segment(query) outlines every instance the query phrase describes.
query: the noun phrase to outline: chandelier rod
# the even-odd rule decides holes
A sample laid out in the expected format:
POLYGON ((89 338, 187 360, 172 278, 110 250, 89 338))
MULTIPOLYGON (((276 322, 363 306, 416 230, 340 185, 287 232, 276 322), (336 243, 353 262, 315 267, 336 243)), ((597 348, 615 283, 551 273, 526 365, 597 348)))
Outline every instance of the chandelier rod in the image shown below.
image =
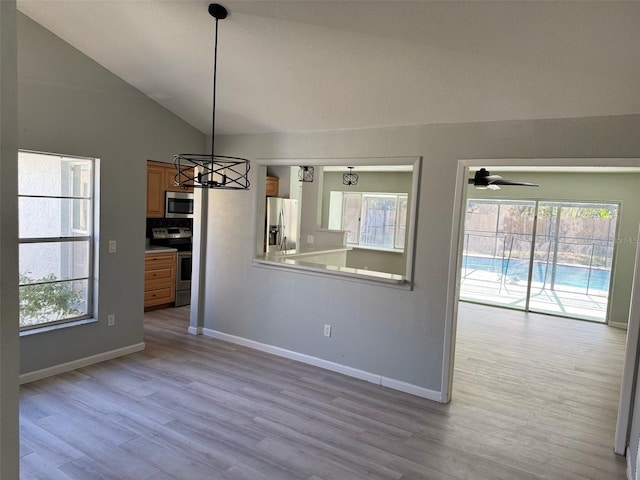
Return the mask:
POLYGON ((212 161, 215 156, 215 148, 214 150, 215 142, 215 121, 216 117, 215 113, 216 109, 216 94, 217 72, 217 59, 218 37, 218 30, 219 16, 212 13, 210 7, 210 13, 215 19, 215 32, 214 51, 213 82, 213 93, 212 97, 213 101, 212 116, 212 128, 211 151, 212 161))

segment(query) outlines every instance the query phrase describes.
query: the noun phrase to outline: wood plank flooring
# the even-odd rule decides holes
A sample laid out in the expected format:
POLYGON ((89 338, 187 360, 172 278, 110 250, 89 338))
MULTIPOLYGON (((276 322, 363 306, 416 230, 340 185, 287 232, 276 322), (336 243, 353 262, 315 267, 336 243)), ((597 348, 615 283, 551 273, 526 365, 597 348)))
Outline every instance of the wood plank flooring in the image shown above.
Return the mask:
POLYGON ((625 459, 611 453, 626 332, 600 325, 461 303, 458 333, 454 397, 450 405, 443 405, 313 367, 201 336, 187 335, 188 307, 149 312, 145 316, 145 351, 25 385, 21 388, 21 479, 130 479, 319 480, 323 479, 444 480, 625 479, 625 459))

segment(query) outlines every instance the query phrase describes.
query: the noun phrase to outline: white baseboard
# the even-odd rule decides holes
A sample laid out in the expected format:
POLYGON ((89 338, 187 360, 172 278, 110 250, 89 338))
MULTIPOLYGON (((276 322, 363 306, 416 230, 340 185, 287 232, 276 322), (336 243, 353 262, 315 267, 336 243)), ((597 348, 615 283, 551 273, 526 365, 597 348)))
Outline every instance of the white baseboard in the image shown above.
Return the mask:
POLYGON ((439 402, 443 401, 442 393, 404 382, 333 362, 293 351, 247 339, 211 329, 203 328, 201 333, 206 336, 236 344, 315 366, 356 378, 389 388, 431 400, 439 402))
POLYGON ((38 370, 20 375, 19 379, 20 385, 55 375, 97 363, 109 360, 126 355, 144 350, 145 346, 144 342, 109 351, 57 365, 43 369, 38 370))
POLYGON ((610 322, 609 321, 608 326, 615 328, 617 328, 627 330, 628 326, 627 323, 621 322, 610 322))
POLYGON ((386 377, 381 377, 380 385, 389 388, 417 396, 442 403, 445 403, 442 392, 435 391, 409 383, 386 377))
POLYGON ((188 326, 188 333, 194 335, 202 335, 203 333, 203 328, 201 327, 194 327, 190 326, 189 328, 188 326))

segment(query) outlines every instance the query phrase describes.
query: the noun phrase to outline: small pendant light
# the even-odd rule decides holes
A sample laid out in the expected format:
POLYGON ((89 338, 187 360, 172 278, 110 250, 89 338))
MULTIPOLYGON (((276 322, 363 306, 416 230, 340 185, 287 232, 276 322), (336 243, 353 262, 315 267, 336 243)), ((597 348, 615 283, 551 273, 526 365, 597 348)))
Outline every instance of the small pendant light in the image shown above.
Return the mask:
POLYGON ((314 181, 314 167, 310 166, 300 166, 299 169, 298 175, 298 179, 300 182, 304 182, 309 183, 314 181))
POLYGON ((350 166, 346 168, 348 168, 349 169, 349 173, 344 173, 343 176, 343 185, 353 186, 358 185, 359 178, 358 174, 353 173, 353 168, 355 167, 350 166))

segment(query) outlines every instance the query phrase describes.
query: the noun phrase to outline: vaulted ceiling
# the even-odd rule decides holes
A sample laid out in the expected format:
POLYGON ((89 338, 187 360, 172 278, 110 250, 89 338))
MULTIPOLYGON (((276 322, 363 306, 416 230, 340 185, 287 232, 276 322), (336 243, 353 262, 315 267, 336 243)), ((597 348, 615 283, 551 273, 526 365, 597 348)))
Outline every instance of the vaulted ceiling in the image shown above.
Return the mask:
MULTIPOLYGON (((629 114, 640 113, 640 2, 526 1, 346 1, 284 0, 234 1, 223 3, 231 14, 220 22, 216 134, 337 130, 442 123, 629 114)), ((208 2, 188 0, 87 1, 75 0, 18 0, 18 9, 203 132, 210 133, 214 19, 207 12, 208 2)))

